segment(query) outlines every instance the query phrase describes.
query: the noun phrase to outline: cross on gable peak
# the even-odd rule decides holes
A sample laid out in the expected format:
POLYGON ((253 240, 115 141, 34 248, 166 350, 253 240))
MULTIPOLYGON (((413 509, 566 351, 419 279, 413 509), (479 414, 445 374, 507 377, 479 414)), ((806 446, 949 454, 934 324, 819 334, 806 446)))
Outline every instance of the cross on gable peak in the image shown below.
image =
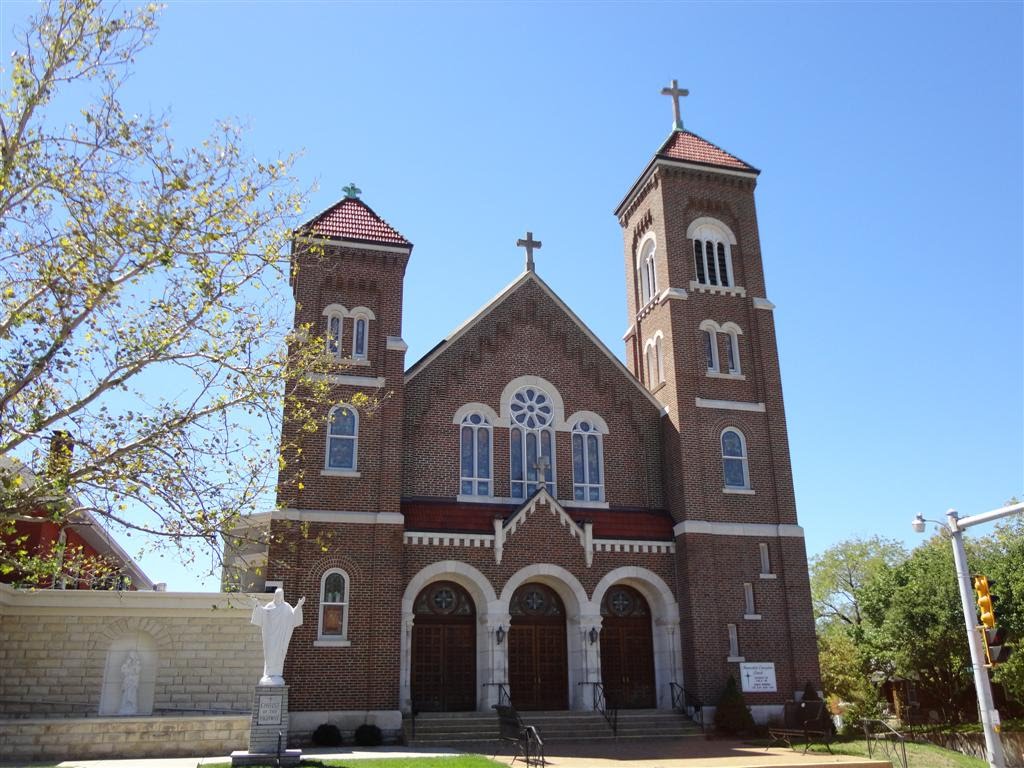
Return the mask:
POLYGON ((542 243, 533 239, 533 232, 527 231, 525 239, 517 239, 516 245, 526 249, 526 271, 531 272, 535 271, 533 255, 533 250, 538 250, 542 247, 542 243))
POLYGON ((689 90, 678 88, 678 80, 672 79, 669 87, 661 89, 661 94, 666 95, 671 97, 673 102, 673 113, 674 117, 673 130, 678 131, 683 131, 683 123, 681 118, 679 98, 689 96, 689 90))

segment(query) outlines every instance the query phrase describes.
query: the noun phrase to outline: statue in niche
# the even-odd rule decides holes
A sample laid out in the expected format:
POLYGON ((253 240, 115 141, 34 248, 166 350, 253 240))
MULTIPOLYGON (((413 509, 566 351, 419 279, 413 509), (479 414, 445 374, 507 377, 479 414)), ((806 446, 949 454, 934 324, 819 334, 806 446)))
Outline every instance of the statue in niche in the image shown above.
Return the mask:
POLYGON ((141 672, 141 659, 135 650, 129 652, 121 666, 122 679, 121 684, 121 700, 118 715, 134 715, 138 713, 138 694, 141 672))
POLYGON ((264 656, 264 672, 259 682, 260 686, 285 686, 283 675, 284 662, 293 629, 303 623, 302 608, 306 598, 301 596, 294 608, 285 602, 283 589, 279 587, 275 590, 272 602, 260 606, 258 599, 253 597, 252 624, 261 627, 264 656))

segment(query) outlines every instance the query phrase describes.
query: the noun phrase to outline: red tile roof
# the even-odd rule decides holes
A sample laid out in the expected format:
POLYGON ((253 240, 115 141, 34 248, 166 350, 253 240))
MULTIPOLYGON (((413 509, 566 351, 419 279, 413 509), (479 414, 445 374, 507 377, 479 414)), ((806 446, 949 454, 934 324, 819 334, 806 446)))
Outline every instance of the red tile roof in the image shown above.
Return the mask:
POLYGON ((756 172, 757 169, 695 134, 685 130, 673 132, 659 150, 657 156, 706 165, 756 172))
POLYGON ((358 198, 349 197, 342 200, 326 210, 299 228, 300 233, 325 237, 388 245, 411 246, 410 242, 395 229, 374 212, 371 208, 358 198))

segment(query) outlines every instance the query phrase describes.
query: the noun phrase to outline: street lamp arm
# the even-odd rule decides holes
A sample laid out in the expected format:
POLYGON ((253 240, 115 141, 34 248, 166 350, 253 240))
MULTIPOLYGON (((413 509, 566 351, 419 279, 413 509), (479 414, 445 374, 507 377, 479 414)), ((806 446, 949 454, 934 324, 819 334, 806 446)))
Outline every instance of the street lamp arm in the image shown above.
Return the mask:
POLYGON ((962 530, 980 524, 990 522, 997 519, 1024 512, 1024 502, 1019 502, 986 512, 958 519, 956 524, 958 528, 962 530))

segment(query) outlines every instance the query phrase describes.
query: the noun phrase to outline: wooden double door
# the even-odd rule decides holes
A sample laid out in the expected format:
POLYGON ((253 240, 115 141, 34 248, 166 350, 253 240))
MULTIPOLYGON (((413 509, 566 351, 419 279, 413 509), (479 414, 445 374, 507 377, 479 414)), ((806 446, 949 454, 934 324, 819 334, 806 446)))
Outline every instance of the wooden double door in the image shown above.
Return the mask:
POLYGON ((468 711, 476 709, 476 615, 473 601, 463 588, 451 582, 437 582, 425 588, 415 600, 412 639, 411 674, 411 692, 414 711, 421 712, 454 711, 468 711))
POLYGON ((511 618, 508 639, 509 684, 512 704, 518 710, 563 710, 568 708, 567 641, 564 605, 555 592, 542 584, 528 583, 516 590, 510 603, 511 618))
POLYGON ((656 706, 656 698, 651 617, 648 603, 639 592, 625 585, 616 585, 608 590, 602 602, 601 655, 602 681, 609 706, 622 709, 637 708, 652 708, 656 706))

